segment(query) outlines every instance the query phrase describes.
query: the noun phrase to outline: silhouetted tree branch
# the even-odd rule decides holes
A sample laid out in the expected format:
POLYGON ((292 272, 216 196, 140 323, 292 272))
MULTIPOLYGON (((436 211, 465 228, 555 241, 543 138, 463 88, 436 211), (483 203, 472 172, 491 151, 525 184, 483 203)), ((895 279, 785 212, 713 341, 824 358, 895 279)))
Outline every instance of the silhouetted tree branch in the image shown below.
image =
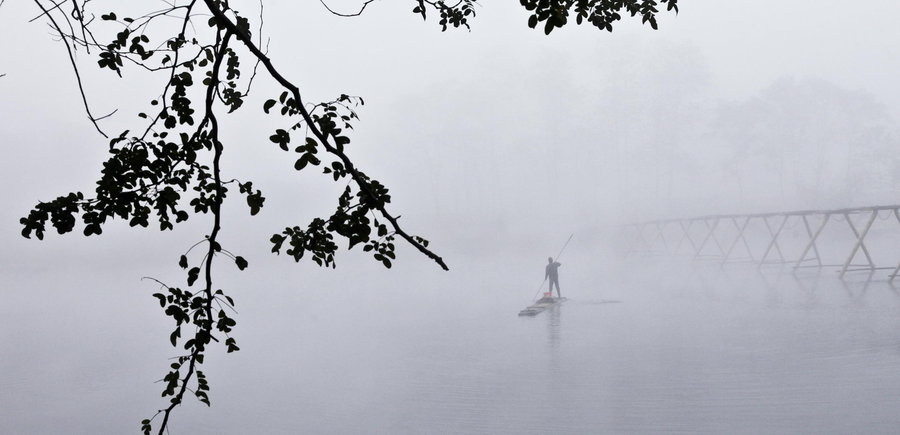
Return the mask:
MULTIPOLYGON (((299 262, 305 255, 320 266, 335 267, 336 239, 345 238, 351 250, 357 245, 388 268, 396 258, 394 240, 399 237, 446 270, 447 263, 429 248, 428 240, 408 233, 389 209, 391 198, 388 188, 359 169, 348 154, 352 125, 359 120, 355 110, 364 104, 363 98, 341 94, 333 100, 309 105, 303 101, 299 87, 276 68, 263 43, 263 0, 259 0, 258 35, 254 39, 250 20, 233 8, 228 0, 175 0, 136 16, 120 16, 114 11, 94 15, 92 0, 35 1, 41 12, 35 19, 45 18, 65 46, 77 82, 85 112, 98 132, 109 140, 109 152, 92 197, 76 191, 36 205, 21 221, 23 237, 42 239, 50 224, 59 235, 73 231, 80 220, 84 236, 99 235, 109 221, 122 218, 132 227, 148 227, 152 221, 164 232, 196 215, 213 215, 209 233, 179 256, 178 265, 186 271, 186 287, 169 286, 155 279, 163 288, 153 295, 175 326, 168 340, 187 352, 175 358, 163 380, 162 396, 170 398, 166 406, 140 424, 144 434, 152 433, 154 419, 162 414, 156 433, 165 434, 173 411, 189 392, 209 406, 209 384, 201 369, 209 343, 221 342, 229 353, 240 349, 230 334, 236 324, 233 299, 222 290, 213 290, 214 258, 223 253, 240 271, 249 267, 246 259, 221 247, 222 209, 230 188, 237 187, 253 216, 261 210, 266 199, 251 181, 223 180, 220 159, 226 147, 219 130, 219 117, 243 108, 260 65, 282 91, 263 102, 263 113, 285 118, 284 124, 269 135, 269 141, 285 152, 293 152, 294 168, 301 171, 316 167, 335 182, 348 181, 333 213, 314 219, 305 226, 289 226, 270 238, 273 253, 283 252, 299 262), (127 130, 109 139, 97 122, 110 115, 93 117, 75 54, 79 48, 94 56, 98 67, 123 77, 126 64, 165 77, 135 131, 127 130), (179 24, 167 33, 150 27, 158 20, 175 18, 179 24), (240 57, 250 55, 253 65, 252 73, 244 77, 240 57), (203 274, 200 290, 191 290, 203 274), (204 245, 202 256, 193 249, 204 245)), ((545 34, 568 23, 568 16, 607 31, 627 14, 655 27, 658 3, 677 12, 676 0, 520 0, 532 29, 542 23, 545 34)), ((436 13, 441 30, 471 26, 476 0, 460 0, 450 5, 443 1, 411 0, 413 13, 425 18, 436 13)), ((340 16, 360 16, 374 0, 362 0, 357 13, 339 13, 322 2, 328 12, 340 16)), ((130 7, 151 2, 129 2, 130 7)))

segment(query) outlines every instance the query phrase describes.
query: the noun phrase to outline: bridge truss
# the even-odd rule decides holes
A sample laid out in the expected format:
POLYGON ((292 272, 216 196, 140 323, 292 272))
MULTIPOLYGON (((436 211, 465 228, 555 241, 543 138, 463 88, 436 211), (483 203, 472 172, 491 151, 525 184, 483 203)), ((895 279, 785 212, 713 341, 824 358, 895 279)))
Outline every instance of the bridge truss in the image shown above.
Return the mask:
MULTIPOLYGON (((628 241, 628 254, 690 255, 695 260, 718 261, 723 264, 733 262, 749 262, 760 268, 769 265, 789 266, 795 271, 802 268, 835 269, 842 279, 848 272, 890 270, 888 277, 891 282, 900 272, 900 262, 895 266, 877 266, 865 240, 878 220, 900 223, 900 205, 892 205, 826 210, 805 210, 769 213, 714 215, 686 218, 647 221, 624 225, 622 236, 628 241), (841 263, 828 264, 823 258, 823 250, 836 250, 841 263), (861 251, 865 263, 852 263, 861 251), (846 222, 847 227, 841 235, 842 222, 846 222)), ((887 247, 892 253, 898 250, 887 247)))

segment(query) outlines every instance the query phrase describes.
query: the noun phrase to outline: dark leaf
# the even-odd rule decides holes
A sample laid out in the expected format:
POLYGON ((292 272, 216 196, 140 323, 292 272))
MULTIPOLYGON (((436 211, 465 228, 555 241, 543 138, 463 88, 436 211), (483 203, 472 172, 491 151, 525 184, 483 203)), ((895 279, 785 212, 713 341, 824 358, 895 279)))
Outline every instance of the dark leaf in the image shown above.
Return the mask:
POLYGON ((187 280, 188 286, 192 286, 194 282, 198 279, 200 270, 199 267, 195 267, 191 269, 190 269, 188 274, 188 278, 187 280))
POLYGON ((265 102, 263 107, 264 111, 264 112, 268 114, 270 109, 277 103, 274 99, 270 99, 265 102))
POLYGON ((181 336, 180 331, 180 326, 178 326, 170 335, 170 341, 173 347, 177 345, 177 339, 181 336))

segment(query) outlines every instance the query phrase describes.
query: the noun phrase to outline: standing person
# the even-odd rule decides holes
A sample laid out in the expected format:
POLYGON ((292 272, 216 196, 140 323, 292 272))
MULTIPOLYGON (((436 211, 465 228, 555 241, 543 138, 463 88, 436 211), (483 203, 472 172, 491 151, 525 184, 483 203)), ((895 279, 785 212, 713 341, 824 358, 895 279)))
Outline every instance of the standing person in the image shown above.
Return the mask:
POLYGON ((552 297, 552 293, 554 285, 555 284, 558 296, 561 298, 558 276, 558 269, 562 264, 558 262, 554 262, 553 258, 549 256, 548 260, 548 264, 545 268, 545 279, 549 279, 549 287, 550 297, 552 297))

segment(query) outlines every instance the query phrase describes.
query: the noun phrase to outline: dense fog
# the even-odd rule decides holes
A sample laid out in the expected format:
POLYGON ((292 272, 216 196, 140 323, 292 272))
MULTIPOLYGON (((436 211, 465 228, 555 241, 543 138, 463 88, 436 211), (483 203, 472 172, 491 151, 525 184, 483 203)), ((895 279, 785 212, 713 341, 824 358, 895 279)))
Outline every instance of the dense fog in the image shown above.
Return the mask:
MULTIPOLYGON (((261 73, 244 110, 222 121, 225 176, 253 180, 268 198, 260 215, 251 217, 241 200, 225 204, 222 243, 250 260, 246 272, 222 267, 216 282, 236 297, 238 352, 211 351, 206 364, 212 388, 210 409, 191 400, 173 414, 172 433, 858 433, 890 433, 896 425, 900 299, 884 270, 838 277, 834 268, 793 274, 788 267, 732 262, 709 261, 695 251, 664 249, 651 228, 642 236, 655 241, 647 250, 622 225, 659 219, 898 204, 900 191, 900 103, 897 4, 891 1, 809 2, 681 0, 679 15, 660 13, 658 32, 633 20, 618 24, 613 34, 574 24, 547 36, 526 27, 527 14, 516 4, 480 3, 471 30, 441 32, 437 24, 410 13, 411 2, 374 2, 360 18, 335 18, 318 2, 265 2, 268 55, 297 83, 308 101, 328 100, 343 93, 365 97, 348 152, 361 169, 391 189, 391 208, 407 231, 425 237, 450 266, 449 273, 401 243, 395 265, 388 271, 359 249, 339 252, 335 270, 270 254, 270 234, 332 212, 344 186, 312 171, 294 172, 292 159, 267 140, 280 121, 258 110, 279 89, 261 73), (515 316, 543 290, 544 265, 574 233, 561 258, 560 284, 567 303, 532 319, 515 316)), ((86 120, 66 53, 28 2, 0 2, 0 23, 7 41, 0 48, 0 133, 6 153, 0 164, 7 205, 0 211, 0 318, 0 433, 128 433, 164 404, 159 383, 173 351, 167 340, 171 325, 152 296, 161 282, 184 284, 177 257, 208 233, 208 216, 195 216, 169 233, 111 223, 100 237, 49 234, 44 241, 23 239, 18 221, 38 201, 94 187, 108 144, 86 120)), ((159 78, 133 69, 120 79, 79 53, 87 94, 97 113, 118 112, 101 124, 112 133, 129 128, 158 92, 159 78)), ((886 214, 875 220, 866 242, 878 267, 896 267, 900 224, 886 214)), ((834 221, 817 247, 824 263, 842 265, 856 240, 846 223, 834 221)), ((786 225, 781 257, 796 258, 809 236, 798 220, 786 225)), ((746 233, 753 256, 764 251, 772 235, 759 222, 746 233)), ((718 234, 727 246, 739 228, 728 221, 718 234)), ((356 10, 362 1, 327 2, 338 11, 356 10)), ((865 226, 867 215, 854 216, 854 231, 865 226)), ((669 226, 667 243, 684 236, 669 226)), ((692 226, 697 243, 708 233, 692 226)))

